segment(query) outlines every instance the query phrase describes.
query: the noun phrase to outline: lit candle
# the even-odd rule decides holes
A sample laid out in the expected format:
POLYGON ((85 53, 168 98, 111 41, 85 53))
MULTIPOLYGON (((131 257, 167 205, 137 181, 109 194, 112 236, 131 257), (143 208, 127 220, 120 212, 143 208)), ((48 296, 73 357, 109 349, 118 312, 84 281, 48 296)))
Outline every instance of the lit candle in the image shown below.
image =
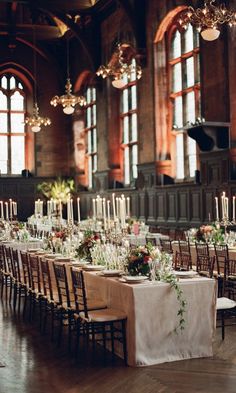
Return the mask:
POLYGON ((73 207, 73 199, 71 199, 70 202, 70 209, 71 219, 71 223, 74 224, 74 220, 73 207))
POLYGON ((1 209, 1 219, 4 220, 4 214, 3 201, 0 201, 1 209))
POLYGON ((59 200, 59 214, 61 221, 62 219, 62 202, 63 201, 59 200))
POLYGON ((68 197, 67 202, 67 222, 69 223, 71 216, 70 211, 71 205, 70 204, 70 200, 68 197))
POLYGON ((93 199, 93 215, 94 221, 96 218, 96 201, 94 197, 93 199))
POLYGON ((108 229, 110 229, 110 200, 108 200, 107 203, 107 217, 108 225, 108 229))
POLYGON ((9 213, 8 206, 8 202, 5 202, 5 207, 6 213, 5 211, 6 219, 7 220, 9 220, 9 213))
POLYGON ((232 218, 235 223, 235 197, 234 195, 232 199, 233 209, 232 218))
POLYGON ((12 219, 13 215, 13 210, 12 199, 9 199, 9 203, 10 213, 10 219, 12 219))
POLYGON ((119 199, 120 198, 116 197, 116 215, 119 220, 120 216, 120 213, 119 208, 120 204, 119 199))
POLYGON ((116 218, 116 214, 115 199, 115 193, 112 193, 112 199, 113 213, 113 217, 115 221, 116 218))
POLYGON ((104 197, 102 202, 103 208, 103 214, 104 226, 104 230, 108 229, 107 228, 106 217, 106 200, 104 197))
POLYGON ((129 219, 130 215, 130 197, 127 197, 127 216, 129 219))
POLYGON ((228 209, 228 197, 225 197, 225 218, 228 219, 229 218, 228 209))
POLYGON ((80 214, 80 199, 78 196, 77 200, 77 204, 78 218, 78 222, 79 224, 81 219, 80 214))

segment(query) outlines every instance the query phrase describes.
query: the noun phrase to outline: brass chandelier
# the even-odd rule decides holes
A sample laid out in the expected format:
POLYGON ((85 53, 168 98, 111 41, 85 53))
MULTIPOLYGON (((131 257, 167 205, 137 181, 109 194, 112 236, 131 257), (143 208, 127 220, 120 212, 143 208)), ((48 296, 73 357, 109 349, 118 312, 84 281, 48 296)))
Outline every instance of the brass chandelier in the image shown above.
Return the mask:
POLYGON ((55 96, 51 99, 50 104, 55 107, 58 105, 62 105, 63 109, 63 112, 68 115, 72 114, 75 110, 75 106, 78 104, 82 107, 86 105, 86 100, 84 96, 77 96, 73 94, 72 93, 72 85, 70 80, 69 71, 69 42, 67 37, 67 80, 65 86, 65 94, 59 97, 58 95, 55 96))
POLYGON ((41 130, 41 126, 46 126, 51 125, 51 120, 47 117, 43 117, 39 115, 39 109, 37 101, 37 93, 36 91, 37 87, 36 76, 37 78, 36 58, 36 43, 35 26, 34 28, 33 34, 34 48, 34 59, 33 57, 34 65, 34 102, 33 111, 32 115, 25 118, 25 124, 28 124, 31 128, 32 131, 36 133, 40 131, 41 130))
POLYGON ((46 126, 51 125, 51 120, 47 117, 41 117, 39 114, 39 109, 36 99, 35 101, 32 115, 28 117, 26 117, 25 122, 25 124, 28 124, 31 128, 32 131, 35 132, 35 133, 40 131, 41 130, 41 126, 46 126))
POLYGON ((195 9, 190 6, 184 11, 182 13, 178 22, 185 29, 189 23, 196 27, 199 32, 200 32, 203 39, 208 41, 212 41, 218 38, 220 34, 220 26, 227 23, 231 28, 236 22, 236 13, 231 10, 227 10, 225 4, 223 3, 218 6, 214 5, 215 0, 204 0, 204 7, 195 9))
POLYGON ((142 75, 142 71, 141 67, 134 62, 135 56, 132 57, 129 62, 126 62, 124 58, 124 48, 126 48, 130 45, 124 44, 119 43, 114 54, 116 61, 111 61, 106 65, 101 65, 97 71, 96 74, 104 79, 108 77, 112 77, 112 85, 117 88, 123 88, 126 84, 125 77, 131 79, 135 75, 137 79, 140 79, 142 75))

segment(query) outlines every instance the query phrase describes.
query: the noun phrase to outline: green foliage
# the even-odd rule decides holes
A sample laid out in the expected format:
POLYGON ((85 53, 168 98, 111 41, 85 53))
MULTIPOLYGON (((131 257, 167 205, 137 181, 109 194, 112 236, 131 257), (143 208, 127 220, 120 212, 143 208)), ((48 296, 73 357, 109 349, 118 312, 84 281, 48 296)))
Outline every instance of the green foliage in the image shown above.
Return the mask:
POLYGON ((73 179, 68 179, 66 180, 64 179, 59 178, 53 182, 44 182, 38 185, 37 190, 43 194, 46 198, 51 199, 51 198, 58 201, 61 200, 62 204, 66 204, 68 198, 72 192, 74 192, 75 188, 74 181, 73 179))

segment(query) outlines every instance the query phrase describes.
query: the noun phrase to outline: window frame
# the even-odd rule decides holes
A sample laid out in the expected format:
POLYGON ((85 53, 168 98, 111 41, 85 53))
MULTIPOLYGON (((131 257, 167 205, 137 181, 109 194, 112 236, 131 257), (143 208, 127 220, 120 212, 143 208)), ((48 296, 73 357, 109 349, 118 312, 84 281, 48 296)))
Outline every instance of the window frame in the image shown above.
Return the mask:
POLYGON ((133 165, 137 165, 139 160, 138 151, 139 142, 138 131, 138 120, 137 87, 137 77, 135 80, 127 81, 126 85, 121 89, 120 112, 119 114, 120 118, 121 140, 122 158, 121 168, 123 175, 124 187, 130 187, 137 177, 133 177, 133 165), (129 138, 128 142, 124 142, 124 130, 123 123, 124 125, 124 120, 127 116, 130 125, 130 120, 134 114, 136 114, 137 120, 137 139, 134 141, 130 139, 130 134, 132 134, 132 127, 129 127, 129 138), (132 86, 136 86, 136 108, 129 109, 130 102, 128 102, 128 111, 123 111, 123 94, 126 89, 128 89, 128 99, 129 101, 129 93, 131 97, 132 95, 131 90, 132 86), (128 148, 129 154, 129 183, 125 183, 125 149, 128 148), (132 150, 133 146, 137 146, 137 164, 133 164, 133 158, 130 163, 130 156, 132 156, 132 150))
POLYGON ((12 176, 16 176, 21 175, 21 172, 17 173, 12 173, 12 137, 24 137, 24 167, 21 169, 25 169, 26 165, 26 159, 27 161, 26 154, 27 150, 26 149, 26 145, 27 133, 25 125, 24 128, 24 132, 11 132, 12 125, 11 124, 11 114, 23 114, 23 118, 25 119, 26 114, 27 96, 26 92, 26 88, 23 81, 17 76, 13 73, 8 72, 4 72, 0 74, 0 89, 7 98, 7 109, 0 109, 0 114, 7 114, 7 132, 3 133, 0 129, 0 136, 4 136, 7 137, 7 152, 8 156, 7 163, 7 173, 1 173, 1 175, 9 177, 12 176), (17 90, 24 99, 23 106, 23 110, 11 109, 11 98, 17 90), (7 88, 3 88, 1 85, 1 81, 5 76, 7 80, 7 88), (16 84, 16 88, 11 88, 10 84, 12 76, 15 80, 16 84), (22 90, 17 86, 20 84, 22 85, 22 90))
MULTIPOLYGON (((190 138, 187 134, 186 129, 188 126, 187 122, 184 124, 185 111, 186 107, 186 103, 182 103, 183 112, 182 117, 183 123, 182 127, 174 128, 174 102, 177 97, 182 97, 183 101, 187 95, 192 92, 194 93, 195 113, 196 118, 200 117, 201 110, 200 109, 201 97, 200 99, 201 92, 200 69, 200 44, 198 41, 198 46, 195 46, 193 41, 193 49, 183 53, 183 39, 182 35, 185 33, 185 29, 180 29, 177 22, 178 14, 177 16, 167 30, 166 51, 166 58, 168 81, 167 85, 168 87, 168 100, 169 126, 171 138, 174 145, 175 178, 177 183, 186 180, 193 180, 195 176, 190 176, 190 167, 188 158, 188 138, 190 138), (176 136, 182 134, 183 134, 183 139, 184 153, 183 157, 184 163, 184 177, 177 177, 177 169, 176 136), (184 81, 184 62, 193 56, 194 70, 194 85, 187 87, 183 87, 184 81), (172 92, 173 80, 173 66, 177 64, 181 64, 181 89, 176 92, 172 92), (180 35, 181 52, 180 56, 175 57, 171 57, 171 46, 173 37, 176 31, 179 31, 180 35), (199 76, 198 81, 196 81, 196 76, 199 76)), ((196 170, 199 165, 198 150, 197 143, 196 146, 196 170)))
POLYGON ((87 178, 88 188, 91 189, 94 187, 94 175, 97 171, 98 154, 97 143, 97 91, 95 86, 92 85, 87 87, 85 94, 87 99, 87 93, 89 89, 93 90, 94 88, 95 92, 95 101, 93 98, 88 104, 88 101, 84 107, 85 119, 85 126, 84 130, 86 138, 86 149, 87 171, 87 178), (94 135, 95 131, 96 131, 96 150, 91 150, 93 151, 89 152, 89 146, 88 142, 89 134, 94 135), (91 109, 91 114, 90 116, 91 124, 88 128, 87 123, 87 112, 90 107, 91 109), (96 170, 92 169, 91 174, 90 172, 90 168, 89 163, 91 159, 92 164, 92 168, 93 168, 94 160, 96 160, 96 170), (93 118, 93 107, 95 107, 96 115, 96 120, 95 124, 92 124, 94 119, 93 118))

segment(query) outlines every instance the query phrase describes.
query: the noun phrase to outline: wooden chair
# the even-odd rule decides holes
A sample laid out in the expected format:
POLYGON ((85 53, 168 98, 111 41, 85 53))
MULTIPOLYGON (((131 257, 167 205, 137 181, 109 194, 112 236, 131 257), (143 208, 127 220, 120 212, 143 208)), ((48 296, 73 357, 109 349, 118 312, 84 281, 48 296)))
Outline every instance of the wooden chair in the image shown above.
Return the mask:
POLYGON ((65 264, 53 262, 53 267, 56 280, 58 300, 57 317, 59 321, 59 329, 57 341, 58 346, 60 345, 61 341, 62 334, 62 330, 64 325, 68 327, 68 345, 69 351, 71 347, 72 329, 74 325, 75 319, 74 321, 75 305, 72 308, 67 277, 65 264))
POLYGON ((225 267, 226 262, 229 261, 229 255, 228 246, 227 244, 223 244, 219 245, 214 244, 215 255, 216 259, 216 265, 218 276, 218 290, 219 296, 223 296, 223 292, 224 292, 223 286, 225 281, 224 279, 225 267))
POLYGON ((11 253, 14 282, 13 302, 13 306, 14 310, 16 309, 17 299, 18 296, 18 308, 20 309, 21 303, 21 299, 23 296, 26 302, 27 293, 26 288, 26 287, 23 281, 22 276, 22 272, 20 268, 20 263, 18 250, 16 250, 12 249, 11 253))
POLYGON ((160 238, 160 243, 161 251, 165 252, 169 254, 173 254, 172 243, 172 241, 168 239, 162 238, 160 238))
POLYGON ((30 319, 34 319, 35 309, 37 305, 39 309, 39 319, 40 329, 41 331, 42 321, 42 298, 41 287, 40 270, 39 257, 36 255, 28 253, 29 258, 29 262, 30 282, 31 293, 30 314, 30 319))
POLYGON ((47 320, 49 314, 51 317, 51 338, 53 341, 54 333, 54 322, 57 316, 57 303, 54 299, 51 277, 48 260, 41 258, 40 259, 40 263, 42 279, 42 311, 43 317, 42 328, 42 332, 43 334, 46 330, 47 320))
POLYGON ((224 291, 230 299, 236 300, 236 260, 231 260, 229 259, 225 261, 224 272, 224 286, 223 284, 224 291))
POLYGON ((12 294, 14 282, 13 265, 12 267, 11 248, 4 245, 3 248, 4 266, 5 274, 5 278, 6 300, 8 297, 8 288, 10 289, 9 300, 8 298, 10 304, 12 298, 12 294))
POLYGON ((24 304, 23 315, 25 315, 25 313, 27 302, 28 296, 30 299, 30 308, 31 306, 31 300, 32 292, 30 275, 29 262, 28 256, 27 252, 23 251, 20 251, 20 255, 22 270, 22 286, 24 286, 25 296, 25 300, 24 304))
POLYGON ((215 264, 215 256, 210 256, 209 252, 209 248, 207 243, 197 243, 196 241, 195 245, 197 257, 196 265, 196 269, 199 274, 210 278, 213 277, 213 273, 215 264))
POLYGON ((192 261, 190 249, 190 245, 188 241, 180 241, 180 239, 178 243, 179 245, 179 251, 177 251, 175 257, 174 266, 175 270, 184 270, 188 271, 188 270, 192 269, 192 261))
POLYGON ((115 340, 122 341, 123 345, 123 353, 125 364, 127 364, 126 334, 126 323, 127 317, 125 313, 119 310, 109 308, 89 311, 88 309, 86 291, 84 280, 83 272, 84 271, 80 270, 75 273, 71 273, 78 275, 77 280, 79 280, 81 289, 81 295, 83 296, 78 297, 78 309, 76 314, 77 320, 77 348, 79 348, 79 341, 81 333, 81 323, 85 328, 87 339, 87 343, 89 340, 89 336, 92 339, 93 349, 95 348, 95 343, 102 340, 104 352, 104 358, 106 354, 106 348, 107 340, 110 340, 111 342, 112 355, 114 356, 114 344, 115 340))

